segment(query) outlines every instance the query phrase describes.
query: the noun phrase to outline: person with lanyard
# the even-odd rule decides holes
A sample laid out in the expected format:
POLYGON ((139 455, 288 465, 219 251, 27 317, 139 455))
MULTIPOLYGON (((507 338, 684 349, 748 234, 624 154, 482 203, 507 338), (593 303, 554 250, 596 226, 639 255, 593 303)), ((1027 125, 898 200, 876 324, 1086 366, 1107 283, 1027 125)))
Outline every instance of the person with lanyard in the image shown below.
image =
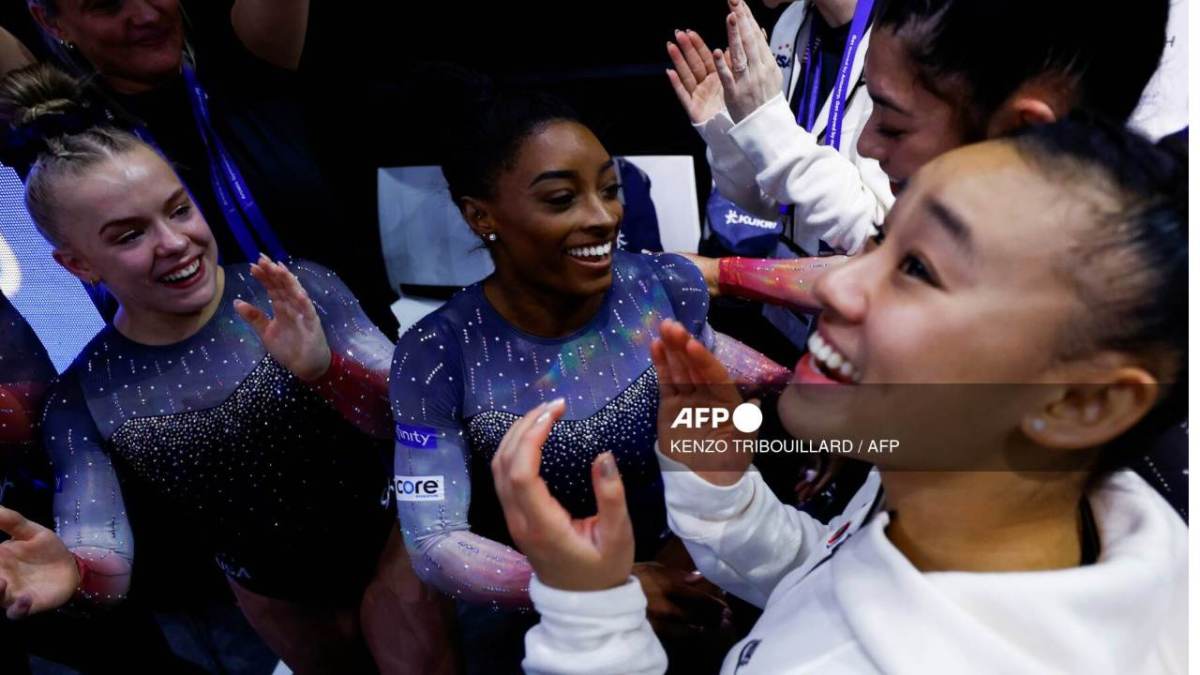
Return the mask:
MULTIPOLYGON (((856 253, 894 200, 887 179, 875 161, 860 155, 856 143, 872 110, 862 79, 874 0, 804 0, 793 2, 779 18, 767 50, 782 77, 763 85, 774 89, 758 92, 765 99, 752 107, 740 99, 728 101, 709 49, 696 31, 678 31, 667 49, 675 69, 667 71, 671 84, 693 124, 706 143, 715 186, 709 217, 719 210, 731 211, 739 217, 776 224, 768 231, 781 236, 791 250, 778 251, 786 257, 820 254, 822 242, 840 252, 856 253), (780 146, 786 140, 787 151, 804 154, 804 167, 783 184, 762 185, 755 179, 761 169, 750 154, 769 146, 780 146)), ((745 0, 731 0, 727 24, 731 49, 736 51, 753 19, 745 0)), ((726 248, 743 255, 750 252, 725 236, 726 248)), ((738 54, 733 67, 744 74, 751 64, 738 54)), ((760 252, 775 256, 778 248, 765 238, 760 252)), ((710 223, 720 237, 721 222, 710 223)), ((717 218, 729 221, 728 213, 717 218)))
MULTIPOLYGON (((1123 122, 1131 116, 1164 50, 1168 0, 1154 0, 1130 17, 1094 12, 1085 0, 1065 0, 1048 5, 1032 0, 984 4, 967 0, 878 0, 865 57, 865 90, 873 101, 870 117, 858 139, 859 153, 877 160, 897 192, 917 169, 941 154, 963 144, 1061 118, 1079 109, 1123 122), (1110 48, 1117 41, 1127 46, 1118 52, 1110 48), (1030 27, 1028 17, 1039 17, 1030 27)), ((710 52, 689 33, 687 45, 698 45, 681 64, 692 70, 692 79, 674 75, 697 109, 725 105, 733 119, 779 107, 782 99, 777 93, 783 76, 775 57, 744 2, 737 2, 729 18, 729 50, 710 52), (701 83, 688 91, 687 82, 701 83), (712 99, 720 91, 721 103, 712 99)), ((818 146, 787 117, 788 132, 765 136, 760 144, 745 147, 744 158, 756 168, 755 184, 767 190, 821 183, 821 174, 850 169, 851 164, 825 146, 818 146)), ((792 285, 787 274, 772 272, 773 262, 765 260, 695 258, 711 290, 720 295, 748 270, 779 287, 792 285)), ((839 188, 818 195, 818 211, 866 235, 873 230, 867 220, 843 215, 839 188)), ((796 343, 807 344, 807 326, 773 321, 796 343)), ((750 337, 735 334, 758 348, 750 337)))
MULTIPOLYGON (((701 573, 765 611, 749 634, 726 655, 722 674, 1009 672, 1186 673, 1188 527, 1143 479, 1124 465, 1187 414, 1188 160, 1110 123, 1072 119, 952 151, 920 169, 882 226, 877 247, 817 281, 819 350, 801 362, 778 407, 796 438, 894 438, 901 442, 893 452, 872 454, 875 470, 843 514, 826 525, 778 501, 751 466, 751 453, 672 453, 675 440, 754 441, 753 434, 724 423, 716 430, 672 429, 672 415, 692 407, 733 408, 743 402, 718 362, 676 322, 665 322, 653 352, 662 390, 659 451, 672 530, 684 540, 701 573), (831 364, 851 363, 848 377, 831 364)), ((511 428, 493 459, 493 475, 511 532, 536 571, 529 590, 542 621, 526 635, 526 673, 661 674, 669 664, 644 619, 645 598, 630 570, 633 544, 621 475, 610 454, 598 457, 591 472, 599 514, 578 521, 557 503, 538 474, 542 445, 565 407, 557 401, 534 408, 511 428)))
POLYGON ((25 204, 58 263, 81 280, 105 284, 120 303, 113 319, 84 348, 47 397, 42 437, 55 469, 54 521, 57 535, 20 519, 11 531, 22 543, 16 564, 3 568, 1 604, 12 618, 50 610, 72 599, 89 606, 121 603, 130 588, 135 546, 124 488, 137 484, 152 507, 215 558, 246 617, 270 647, 295 671, 304 673, 447 672, 453 665, 444 637, 438 597, 421 586, 406 555, 392 505, 385 466, 393 435, 386 376, 393 345, 365 316, 354 296, 333 272, 309 261, 294 260, 286 267, 263 256, 254 264, 221 265, 210 229, 174 172, 154 148, 130 133, 90 119, 78 100, 78 82, 44 63, 10 73, 0 85, 0 111, 11 128, 36 127, 43 144, 26 181, 25 204))
MULTIPOLYGON (((100 2, 77 0, 27 0, 31 15, 44 34, 52 56, 66 70, 94 84, 87 96, 107 111, 113 124, 132 131, 167 156, 210 223, 225 263, 254 262, 262 252, 279 261, 294 255, 321 262, 343 275, 375 323, 391 333, 396 325, 389 308, 394 296, 386 276, 377 227, 358 214, 333 187, 341 177, 328 169, 310 144, 311 130, 301 103, 306 78, 314 77, 322 57, 322 30, 332 30, 320 4, 304 0, 116 0, 100 2)), ((337 174, 352 172, 363 184, 374 185, 374 175, 365 165, 341 166, 337 174)), ((19 50, 16 64, 0 64, 4 72, 21 63, 19 50)))

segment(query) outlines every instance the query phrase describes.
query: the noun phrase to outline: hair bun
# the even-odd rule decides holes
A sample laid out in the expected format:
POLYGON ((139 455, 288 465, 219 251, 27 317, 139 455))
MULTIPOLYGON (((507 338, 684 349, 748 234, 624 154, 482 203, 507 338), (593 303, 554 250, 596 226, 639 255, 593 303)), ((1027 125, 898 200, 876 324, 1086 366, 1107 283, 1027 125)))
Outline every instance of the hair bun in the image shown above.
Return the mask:
POLYGON ((49 64, 37 63, 11 72, 0 81, 0 120, 7 128, 3 136, 3 155, 1 159, 24 175, 52 140, 81 132, 106 122, 101 110, 88 99, 84 85, 78 80, 49 64))

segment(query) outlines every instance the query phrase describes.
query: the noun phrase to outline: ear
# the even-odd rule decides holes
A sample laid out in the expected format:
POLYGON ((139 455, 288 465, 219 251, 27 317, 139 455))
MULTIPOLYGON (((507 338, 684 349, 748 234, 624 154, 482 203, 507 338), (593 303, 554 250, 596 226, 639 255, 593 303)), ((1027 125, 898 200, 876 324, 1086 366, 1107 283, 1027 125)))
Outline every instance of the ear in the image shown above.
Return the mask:
POLYGON ((47 15, 44 7, 33 3, 29 3, 28 7, 31 14, 36 23, 47 33, 57 40, 66 40, 67 38, 65 33, 57 20, 47 15))
POLYGON ((67 248, 57 248, 51 253, 56 262, 70 273, 85 283, 94 284, 101 280, 99 276, 86 260, 67 248))
POLYGON ((1138 423, 1154 407, 1159 395, 1159 385, 1154 376, 1140 366, 1123 366, 1109 371, 1087 384, 1068 385, 1051 401, 1025 417, 1021 426, 1025 435, 1039 445, 1049 448, 1068 450, 1078 450, 1100 447, 1117 438, 1138 423))
POLYGON ((1020 95, 1007 101, 993 115, 989 121, 988 130, 989 137, 996 137, 1023 128, 1036 125, 1051 123, 1057 120, 1058 116, 1052 104, 1046 100, 1036 95, 1020 95))
POLYGON ((470 197, 462 197, 460 208, 464 218, 473 232, 482 239, 486 239, 489 234, 497 233, 496 224, 489 207, 483 201, 470 197))

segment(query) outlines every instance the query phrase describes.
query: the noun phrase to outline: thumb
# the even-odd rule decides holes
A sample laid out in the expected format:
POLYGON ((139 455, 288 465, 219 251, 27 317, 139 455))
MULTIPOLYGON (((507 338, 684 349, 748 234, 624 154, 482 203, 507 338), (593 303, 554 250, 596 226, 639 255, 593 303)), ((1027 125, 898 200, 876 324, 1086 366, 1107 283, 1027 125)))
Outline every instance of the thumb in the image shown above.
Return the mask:
POLYGON ((252 328, 259 336, 263 335, 269 323, 269 320, 264 312, 258 308, 250 304, 239 299, 234 301, 234 309, 252 328))
POLYGON ((615 460, 610 452, 605 452, 597 457, 593 464, 593 483, 598 509, 598 523, 600 531, 600 543, 603 549, 608 550, 618 548, 626 541, 632 541, 632 531, 627 508, 624 487, 615 460))
POLYGON ((16 511, 0 506, 0 530, 8 534, 15 540, 31 539, 37 531, 37 525, 26 519, 23 515, 16 511))

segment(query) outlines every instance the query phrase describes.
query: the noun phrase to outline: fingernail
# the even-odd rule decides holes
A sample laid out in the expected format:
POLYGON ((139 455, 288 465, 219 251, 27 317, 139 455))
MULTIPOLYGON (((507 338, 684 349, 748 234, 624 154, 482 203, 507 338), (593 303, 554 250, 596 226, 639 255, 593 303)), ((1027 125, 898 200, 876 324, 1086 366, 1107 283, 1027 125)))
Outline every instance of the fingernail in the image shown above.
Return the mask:
POLYGON ((600 455, 600 474, 602 478, 609 479, 614 478, 617 474, 617 467, 610 451, 600 455))
POLYGON ((560 397, 550 401, 547 406, 554 407, 565 403, 565 397, 560 397))
POLYGON ((541 424, 545 422, 550 416, 550 411, 546 410, 539 415, 535 420, 535 424, 541 424))

